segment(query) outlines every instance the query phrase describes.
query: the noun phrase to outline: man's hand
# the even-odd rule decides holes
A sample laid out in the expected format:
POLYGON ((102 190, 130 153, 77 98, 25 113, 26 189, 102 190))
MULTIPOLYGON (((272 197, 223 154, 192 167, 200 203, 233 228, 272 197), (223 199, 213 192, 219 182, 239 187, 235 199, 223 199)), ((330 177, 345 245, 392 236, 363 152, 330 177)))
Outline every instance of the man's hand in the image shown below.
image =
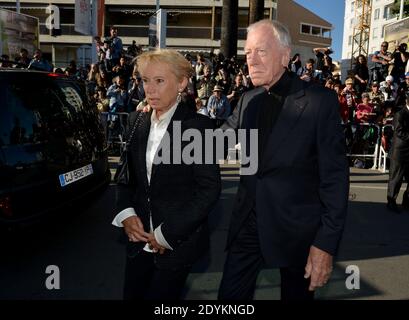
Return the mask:
POLYGON ((313 292, 316 288, 321 287, 326 284, 330 277, 332 271, 333 257, 328 253, 311 245, 310 251, 305 269, 306 272, 304 276, 306 279, 310 277, 310 283, 309 290, 313 292))
POLYGON ((152 249, 154 253, 160 252, 159 253, 159 254, 163 254, 164 253, 166 248, 163 247, 157 242, 155 237, 153 233, 149 233, 151 234, 148 234, 148 241, 150 249, 152 249))
POLYGON ((142 241, 144 242, 148 242, 149 233, 145 233, 142 222, 138 216, 131 216, 124 220, 122 223, 124 227, 125 232, 131 242, 138 242, 142 241))

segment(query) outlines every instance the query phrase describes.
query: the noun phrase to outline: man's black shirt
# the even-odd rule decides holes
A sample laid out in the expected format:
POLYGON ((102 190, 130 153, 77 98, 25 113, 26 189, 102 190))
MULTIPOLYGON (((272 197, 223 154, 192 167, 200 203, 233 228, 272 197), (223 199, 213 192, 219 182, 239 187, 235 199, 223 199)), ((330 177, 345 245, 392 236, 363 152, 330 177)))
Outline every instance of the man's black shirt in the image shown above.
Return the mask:
POLYGON ((260 107, 258 109, 258 128, 259 132, 258 137, 259 161, 259 165, 261 164, 261 160, 264 154, 265 147, 269 136, 271 133, 275 125, 283 107, 285 99, 288 95, 290 90, 291 78, 290 73, 286 71, 282 76, 269 90, 262 94, 260 107))

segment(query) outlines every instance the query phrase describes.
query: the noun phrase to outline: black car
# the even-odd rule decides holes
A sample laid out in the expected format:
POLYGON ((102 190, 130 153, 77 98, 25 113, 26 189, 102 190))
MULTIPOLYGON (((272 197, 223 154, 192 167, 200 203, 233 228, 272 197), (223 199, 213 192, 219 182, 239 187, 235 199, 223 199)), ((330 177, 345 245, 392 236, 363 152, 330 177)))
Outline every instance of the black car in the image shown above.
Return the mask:
POLYGON ((0 70, 0 225, 8 225, 26 221, 48 212, 57 212, 69 203, 83 197, 102 186, 106 186, 110 179, 106 142, 96 107, 89 101, 84 83, 73 79, 52 73, 12 69, 0 70))

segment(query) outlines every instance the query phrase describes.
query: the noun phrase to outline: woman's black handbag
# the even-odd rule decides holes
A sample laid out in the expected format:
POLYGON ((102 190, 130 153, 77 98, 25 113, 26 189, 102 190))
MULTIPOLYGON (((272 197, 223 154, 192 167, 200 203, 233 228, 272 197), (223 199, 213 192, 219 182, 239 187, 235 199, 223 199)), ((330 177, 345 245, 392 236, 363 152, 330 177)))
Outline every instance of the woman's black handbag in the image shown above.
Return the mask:
POLYGON ((143 115, 143 112, 139 111, 130 133, 126 140, 125 144, 122 151, 116 172, 114 176, 114 183, 122 185, 127 185, 129 182, 129 147, 132 141, 134 134, 136 130, 139 125, 143 115))

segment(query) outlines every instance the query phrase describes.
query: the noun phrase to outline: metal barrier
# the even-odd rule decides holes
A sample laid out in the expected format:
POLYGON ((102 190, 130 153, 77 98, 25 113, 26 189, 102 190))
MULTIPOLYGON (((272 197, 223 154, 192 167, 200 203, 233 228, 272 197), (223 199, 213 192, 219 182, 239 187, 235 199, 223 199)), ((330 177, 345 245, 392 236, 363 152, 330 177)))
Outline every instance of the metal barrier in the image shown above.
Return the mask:
POLYGON ((113 153, 117 155, 120 155, 123 149, 125 143, 124 136, 127 124, 129 114, 124 112, 113 113, 107 112, 101 112, 100 115, 101 122, 104 128, 106 140, 108 145, 108 149, 113 153))
POLYGON ((392 124, 387 124, 382 127, 382 133, 378 163, 378 168, 381 172, 386 173, 387 161, 389 157, 389 153, 391 146, 394 128, 392 124), (391 130, 392 135, 388 134, 387 136, 385 133, 386 130, 391 130), (386 141, 386 145, 382 142, 386 141), (390 138, 390 141, 386 140, 390 138))
POLYGON ((377 169, 381 137, 381 129, 379 125, 372 123, 359 123, 357 124, 349 123, 345 125, 344 124, 346 140, 347 148, 347 156, 355 158, 361 158, 365 161, 367 158, 372 159, 373 163, 371 169, 377 169), (370 129, 376 129, 373 131, 370 129))

